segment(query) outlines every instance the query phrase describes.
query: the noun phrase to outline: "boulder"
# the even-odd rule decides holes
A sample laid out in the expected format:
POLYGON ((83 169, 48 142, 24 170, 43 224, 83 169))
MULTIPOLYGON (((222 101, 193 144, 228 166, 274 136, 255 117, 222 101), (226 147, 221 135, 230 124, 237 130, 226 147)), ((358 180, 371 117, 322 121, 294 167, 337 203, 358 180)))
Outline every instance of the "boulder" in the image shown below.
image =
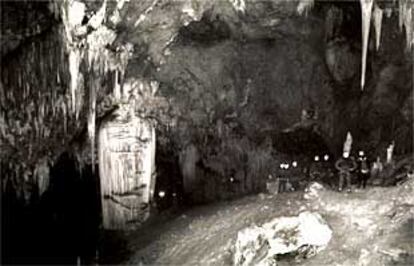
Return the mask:
POLYGON ((319 198, 319 196, 320 192, 325 190, 325 189, 322 184, 315 182, 313 182, 309 184, 309 185, 305 190, 304 198, 307 200, 309 200, 319 198))
POLYGON ((233 265, 277 265, 277 256, 289 254, 308 255, 309 249, 315 254, 325 248, 329 242, 332 236, 332 232, 327 224, 318 213, 305 211, 299 214, 299 216, 291 217, 281 217, 273 220, 260 226, 255 225, 239 232, 234 247, 233 265))

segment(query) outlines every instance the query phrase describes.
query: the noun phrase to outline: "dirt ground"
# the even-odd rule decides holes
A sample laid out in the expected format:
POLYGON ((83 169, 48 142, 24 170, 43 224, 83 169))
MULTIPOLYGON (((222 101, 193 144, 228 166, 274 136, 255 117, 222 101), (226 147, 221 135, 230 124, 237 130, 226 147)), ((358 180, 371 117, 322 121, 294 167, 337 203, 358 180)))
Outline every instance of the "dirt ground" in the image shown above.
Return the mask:
POLYGON ((136 231, 107 233, 106 237, 112 239, 112 243, 106 243, 102 249, 101 263, 117 263, 139 265, 232 265, 232 246, 239 230, 254 224, 262 224, 274 218, 284 216, 297 216, 301 211, 310 210, 319 212, 333 231, 333 237, 325 250, 313 257, 302 261, 294 260, 279 261, 277 265, 312 265, 316 266, 327 265, 414 265, 414 180, 400 186, 388 188, 372 187, 362 190, 355 189, 352 193, 341 193, 329 190, 320 190, 315 198, 304 199, 304 192, 283 193, 276 195, 261 194, 247 197, 238 200, 197 207, 183 212, 167 213, 158 216, 136 231))

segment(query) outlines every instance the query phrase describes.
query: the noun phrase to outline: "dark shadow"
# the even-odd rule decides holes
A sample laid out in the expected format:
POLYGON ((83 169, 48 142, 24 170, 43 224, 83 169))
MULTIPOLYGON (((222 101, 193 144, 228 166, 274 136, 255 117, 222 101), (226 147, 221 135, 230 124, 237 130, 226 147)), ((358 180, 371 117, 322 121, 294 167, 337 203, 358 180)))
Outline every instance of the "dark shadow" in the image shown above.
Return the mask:
POLYGON ((274 138, 274 149, 285 154, 292 155, 303 155, 310 156, 311 158, 315 155, 331 154, 330 150, 327 144, 322 136, 310 128, 299 128, 295 130, 288 132, 281 132, 277 134, 274 138))
POLYGON ((2 235, 2 263, 7 264, 35 264, 74 265, 80 260, 82 264, 91 264, 95 258, 96 251, 99 234, 100 214, 100 205, 98 185, 98 175, 92 173, 91 166, 86 166, 81 169, 73 156, 65 153, 60 156, 55 165, 51 168, 49 189, 39 198, 31 200, 29 205, 18 201, 12 190, 8 191, 7 195, 3 195, 2 232, 6 234, 2 235))
POLYGON ((154 195, 154 201, 156 205, 158 211, 162 211, 173 208, 178 208, 184 206, 184 199, 183 182, 180 170, 178 155, 176 153, 171 147, 165 147, 157 144, 156 158, 157 172, 154 195))

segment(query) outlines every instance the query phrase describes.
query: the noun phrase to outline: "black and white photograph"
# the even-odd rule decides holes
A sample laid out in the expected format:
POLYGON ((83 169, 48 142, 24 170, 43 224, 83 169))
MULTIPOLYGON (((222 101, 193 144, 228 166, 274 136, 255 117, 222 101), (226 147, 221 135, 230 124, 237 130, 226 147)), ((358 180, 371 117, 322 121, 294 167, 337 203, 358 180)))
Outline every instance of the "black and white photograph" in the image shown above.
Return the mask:
POLYGON ((0 0, 0 144, 1 242, 0 265, 128 265, 205 266, 414 266, 414 0, 0 0))

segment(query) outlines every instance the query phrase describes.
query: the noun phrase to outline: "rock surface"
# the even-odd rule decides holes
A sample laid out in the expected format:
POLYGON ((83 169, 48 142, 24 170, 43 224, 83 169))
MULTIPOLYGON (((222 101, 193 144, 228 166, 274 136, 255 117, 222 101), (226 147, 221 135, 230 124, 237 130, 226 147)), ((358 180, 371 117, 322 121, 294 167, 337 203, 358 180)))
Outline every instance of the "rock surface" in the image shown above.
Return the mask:
POLYGON ((236 242, 234 246, 234 261, 233 265, 277 265, 277 255, 291 253, 301 253, 304 247, 312 248, 315 253, 325 248, 328 244, 332 236, 332 232, 327 224, 318 213, 302 212, 296 217, 281 217, 273 220, 260 226, 254 226, 243 230, 238 233, 236 242))

